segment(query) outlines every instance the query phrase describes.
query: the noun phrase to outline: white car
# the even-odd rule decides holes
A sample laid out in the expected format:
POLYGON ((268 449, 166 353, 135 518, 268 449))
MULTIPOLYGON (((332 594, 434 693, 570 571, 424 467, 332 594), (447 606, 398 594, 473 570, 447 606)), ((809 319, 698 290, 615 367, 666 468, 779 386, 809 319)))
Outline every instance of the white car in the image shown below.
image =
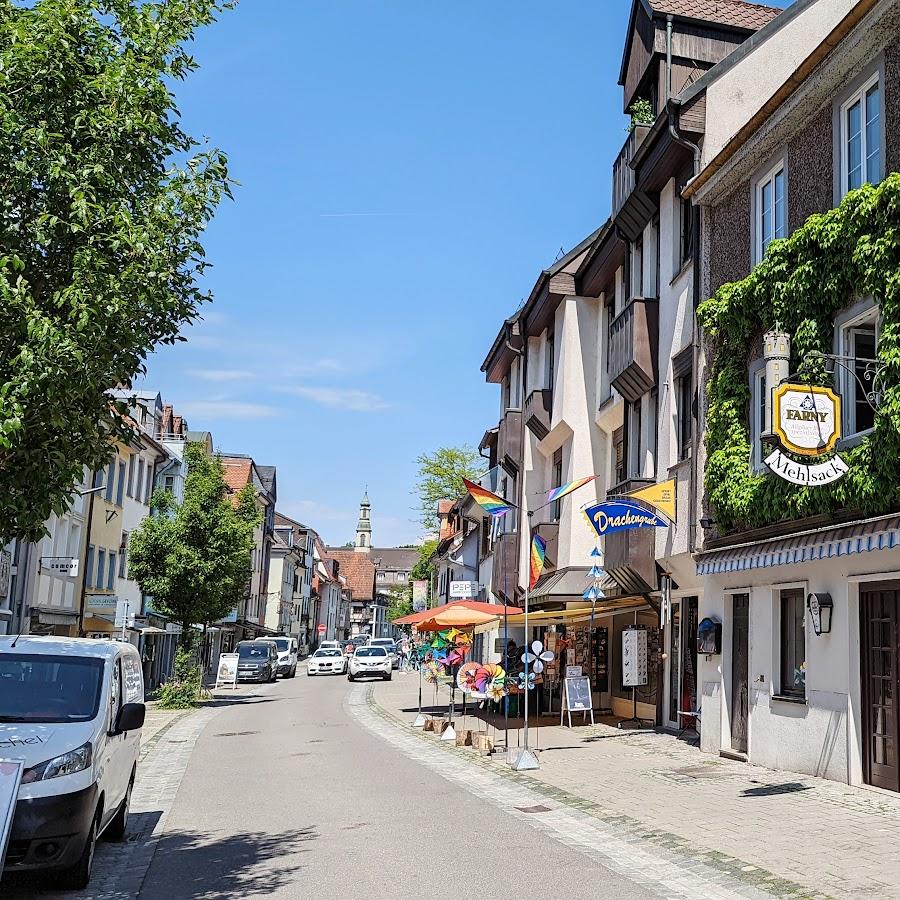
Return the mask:
POLYGON ((391 657, 384 646, 371 646, 367 645, 358 647, 349 661, 348 672, 348 680, 353 682, 356 678, 369 677, 379 677, 385 680, 391 680, 393 667, 391 657))
POLYGON ((341 645, 340 641, 334 640, 328 640, 320 642, 318 649, 323 649, 336 648, 340 649, 341 645))
POLYGON ((116 641, 28 636, 0 637, 0 757, 23 761, 24 767, 3 871, 56 870, 65 889, 84 889, 90 880, 96 842, 101 835, 113 840, 124 840, 140 745, 140 736, 145 714, 141 659, 134 645, 116 641))
POLYGON ((307 661, 307 676, 322 674, 343 674, 346 670, 346 660, 340 648, 336 647, 319 648, 307 661))
POLYGON ((298 652, 297 639, 290 637, 286 637, 278 636, 273 639, 277 647, 278 656, 277 665, 277 674, 281 675, 285 678, 292 678, 296 675, 296 671, 298 662, 298 652))

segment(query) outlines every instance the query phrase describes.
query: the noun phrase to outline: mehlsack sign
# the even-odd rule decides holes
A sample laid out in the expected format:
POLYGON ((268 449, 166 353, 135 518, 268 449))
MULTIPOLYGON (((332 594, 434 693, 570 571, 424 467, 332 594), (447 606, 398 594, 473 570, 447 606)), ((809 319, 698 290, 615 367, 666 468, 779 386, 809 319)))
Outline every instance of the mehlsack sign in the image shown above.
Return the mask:
MULTIPOLYGON (((772 429, 782 447, 790 453, 806 457, 820 457, 832 451, 841 435, 841 398, 832 390, 826 387, 785 383, 778 386, 773 393, 772 429)), ((814 486, 832 483, 847 473, 849 466, 836 454, 825 462, 809 463, 797 462, 777 448, 763 461, 775 474, 792 483, 804 486, 814 486)))

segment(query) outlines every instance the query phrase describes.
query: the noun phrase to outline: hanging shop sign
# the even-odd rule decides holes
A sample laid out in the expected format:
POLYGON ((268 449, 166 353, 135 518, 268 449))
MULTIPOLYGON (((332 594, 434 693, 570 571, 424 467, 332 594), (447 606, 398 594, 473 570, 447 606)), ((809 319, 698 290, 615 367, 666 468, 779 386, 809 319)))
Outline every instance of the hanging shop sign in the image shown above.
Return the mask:
POLYGON ((585 508, 584 513, 599 536, 604 536, 614 532, 636 528, 659 527, 664 528, 669 525, 661 516, 631 499, 605 501, 585 508))
POLYGON ((847 463, 837 454, 826 462, 808 465, 791 459, 779 450, 774 450, 763 462, 777 475, 794 484, 805 486, 816 486, 828 484, 837 481, 849 471, 847 463))
POLYGON ((630 492, 626 496, 630 499, 639 500, 659 511, 672 522, 676 522, 676 479, 654 484, 636 491, 630 492))
POLYGON ((821 456, 831 451, 840 437, 841 407, 840 397, 831 389, 825 387, 785 383, 778 386, 773 393, 773 430, 784 449, 796 454, 806 456, 821 456))
MULTIPOLYGON (((831 452, 841 435, 841 399, 834 391, 826 387, 786 383, 778 386, 773 393, 772 428, 782 447, 791 453, 807 457, 819 457, 831 452)), ((838 454, 826 461, 808 464, 791 459, 780 449, 776 449, 763 461, 772 472, 787 481, 802 486, 819 486, 838 481, 850 468, 838 454)))
POLYGON ((449 591, 451 599, 469 599, 477 597, 479 593, 479 583, 470 581, 451 581, 449 591))

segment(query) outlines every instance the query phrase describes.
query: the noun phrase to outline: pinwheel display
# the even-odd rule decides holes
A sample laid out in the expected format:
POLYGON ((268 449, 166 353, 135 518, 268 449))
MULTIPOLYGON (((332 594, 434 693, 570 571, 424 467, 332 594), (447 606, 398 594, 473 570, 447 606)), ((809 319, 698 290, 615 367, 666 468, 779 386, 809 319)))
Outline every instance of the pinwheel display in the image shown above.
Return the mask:
POLYGON ((437 684, 441 673, 440 665, 434 660, 429 660, 423 664, 422 668, 423 676, 426 682, 430 684, 437 684))
POLYGON ((501 699, 506 694, 506 672, 501 666, 494 664, 483 665, 473 661, 464 664, 459 670, 457 677, 457 686, 466 693, 483 695, 495 700, 501 699))
POLYGON ((449 669, 463 662, 471 646, 471 639, 469 635, 457 629, 453 628, 436 633, 429 646, 434 660, 449 669))
POLYGON ((472 661, 466 663, 460 667, 457 676, 457 687, 465 693, 471 693, 477 690, 476 686, 478 674, 482 667, 479 663, 472 661))

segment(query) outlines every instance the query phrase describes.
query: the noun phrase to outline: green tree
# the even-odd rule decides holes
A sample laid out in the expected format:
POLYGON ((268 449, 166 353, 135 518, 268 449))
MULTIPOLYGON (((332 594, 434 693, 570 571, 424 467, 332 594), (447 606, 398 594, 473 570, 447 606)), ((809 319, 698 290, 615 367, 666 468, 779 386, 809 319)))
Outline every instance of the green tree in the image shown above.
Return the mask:
POLYGON ((387 618, 389 622, 412 613, 412 587, 410 583, 391 585, 386 589, 389 597, 387 618))
POLYGON ((104 464, 112 437, 127 438, 129 425, 110 397, 110 389, 130 384, 155 346, 177 342, 181 326, 196 319, 209 294, 198 285, 207 263, 200 236, 224 196, 231 196, 226 157, 218 150, 201 146, 182 130, 171 87, 197 67, 185 48, 197 31, 233 3, 215 0, 0 0, 0 435, 0 538, 39 538, 51 513, 64 513, 85 466, 96 468, 104 464))
POLYGON ((129 571, 143 592, 153 597, 154 607, 181 624, 186 643, 190 641, 191 625, 207 625, 226 616, 243 598, 251 572, 251 552, 254 545, 253 531, 262 518, 251 485, 238 492, 234 505, 226 489, 223 466, 220 460, 207 454, 202 444, 191 443, 184 450, 188 471, 183 502, 178 506, 170 492, 156 492, 152 500, 154 515, 146 519, 130 536, 129 571))
POLYGON ((430 454, 423 454, 418 457, 418 481, 416 487, 416 493, 419 499, 421 522, 426 529, 434 531, 438 526, 437 503, 442 499, 456 499, 466 493, 462 478, 477 479, 485 470, 484 460, 471 446, 464 445, 460 447, 443 447, 430 454))
POLYGON ((419 549, 419 559, 413 568, 411 574, 412 580, 425 580, 431 583, 433 572, 433 566, 432 559, 437 548, 439 541, 435 538, 424 542, 419 549))

